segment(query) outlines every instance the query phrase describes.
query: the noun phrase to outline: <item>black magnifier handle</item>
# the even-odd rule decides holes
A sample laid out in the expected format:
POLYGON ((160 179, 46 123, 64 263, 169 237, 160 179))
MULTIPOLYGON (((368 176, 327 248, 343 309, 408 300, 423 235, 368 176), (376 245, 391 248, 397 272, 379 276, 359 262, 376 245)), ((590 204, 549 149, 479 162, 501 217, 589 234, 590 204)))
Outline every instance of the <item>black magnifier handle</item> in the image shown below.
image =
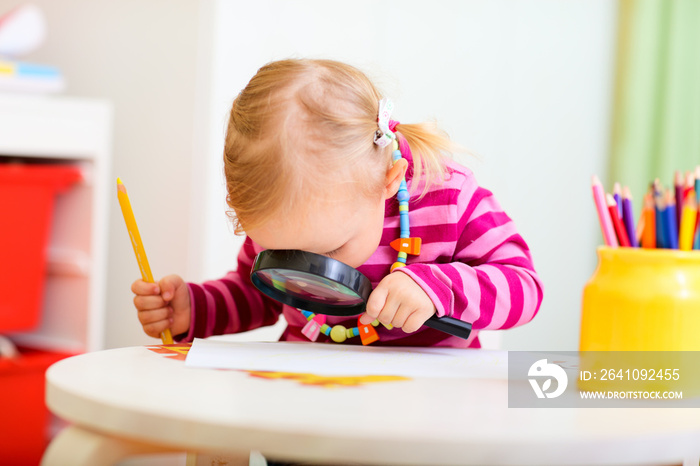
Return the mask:
POLYGON ((431 316, 424 324, 424 325, 460 338, 467 339, 472 331, 472 324, 452 317, 443 317, 431 316))

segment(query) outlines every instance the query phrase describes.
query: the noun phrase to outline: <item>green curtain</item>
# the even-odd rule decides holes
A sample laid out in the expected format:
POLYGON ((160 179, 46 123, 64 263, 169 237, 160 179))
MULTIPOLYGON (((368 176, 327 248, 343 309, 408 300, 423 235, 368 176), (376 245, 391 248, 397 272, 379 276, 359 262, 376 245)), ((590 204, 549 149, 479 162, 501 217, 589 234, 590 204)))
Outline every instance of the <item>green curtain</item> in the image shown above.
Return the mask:
POLYGON ((611 190, 614 181, 630 187, 638 214, 641 208, 641 200, 650 182, 658 177, 666 187, 672 187, 674 170, 691 171, 700 163, 700 0, 619 0, 618 38, 609 178, 605 184, 606 190, 611 190))

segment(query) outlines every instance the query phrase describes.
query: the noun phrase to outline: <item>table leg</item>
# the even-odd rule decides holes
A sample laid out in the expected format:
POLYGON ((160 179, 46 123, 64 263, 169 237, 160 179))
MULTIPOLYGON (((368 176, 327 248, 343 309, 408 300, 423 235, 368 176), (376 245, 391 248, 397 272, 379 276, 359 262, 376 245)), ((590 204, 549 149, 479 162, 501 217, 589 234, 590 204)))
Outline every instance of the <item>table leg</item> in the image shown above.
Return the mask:
POLYGON ((174 448, 161 447, 136 441, 106 435, 77 426, 73 425, 65 428, 53 439, 43 455, 41 466, 61 466, 65 465, 84 466, 110 466, 127 457, 134 455, 173 452, 178 450, 174 448))

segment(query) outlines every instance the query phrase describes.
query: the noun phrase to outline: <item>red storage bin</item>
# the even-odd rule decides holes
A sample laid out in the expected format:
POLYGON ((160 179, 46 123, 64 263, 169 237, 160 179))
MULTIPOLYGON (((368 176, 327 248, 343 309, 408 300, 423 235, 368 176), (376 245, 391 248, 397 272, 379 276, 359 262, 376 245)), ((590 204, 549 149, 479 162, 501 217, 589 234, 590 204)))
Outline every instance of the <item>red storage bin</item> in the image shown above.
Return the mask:
MULTIPOLYGON (((0 333, 33 330, 40 321, 46 270, 46 258, 56 194, 65 190, 81 178, 80 170, 74 165, 23 163, 0 163, 0 217, 2 224, 0 231, 0 333)), ((5 422, 0 422, 0 464, 38 465, 49 438, 48 423, 49 416, 44 399, 46 368, 71 354, 23 348, 17 358, 0 358, 0 413, 5 422)))
POLYGON ((36 327, 39 322, 46 265, 46 254, 54 204, 55 195, 64 190, 81 178, 80 170, 73 165, 43 164, 0 163, 0 217, 4 226, 0 229, 0 332, 30 330, 36 327))
POLYGON ((48 424, 49 414, 44 401, 45 391, 45 372, 50 365, 73 354, 66 354, 20 348, 20 356, 12 359, 0 359, 0 412, 4 421, 0 423, 0 465, 38 465, 49 440, 48 424))

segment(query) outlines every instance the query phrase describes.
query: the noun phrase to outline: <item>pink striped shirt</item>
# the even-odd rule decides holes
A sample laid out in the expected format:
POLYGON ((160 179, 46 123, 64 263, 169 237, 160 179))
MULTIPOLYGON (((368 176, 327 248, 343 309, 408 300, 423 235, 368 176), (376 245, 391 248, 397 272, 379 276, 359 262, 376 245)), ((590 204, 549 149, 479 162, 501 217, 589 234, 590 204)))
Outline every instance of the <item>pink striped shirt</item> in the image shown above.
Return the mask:
MULTIPOLYGON (((372 345, 391 346, 421 346, 480 347, 478 335, 480 329, 506 329, 527 323, 534 317, 542 301, 542 285, 535 271, 528 247, 516 230, 514 223, 502 210, 491 192, 478 186, 471 171, 452 161, 448 161, 449 179, 439 186, 435 186, 420 200, 410 200, 411 236, 423 238, 420 256, 408 256, 407 265, 393 273, 406 273, 429 295, 436 307, 438 316, 450 316, 473 323, 473 330, 467 341, 424 326, 410 335, 397 328, 389 330, 380 325, 376 329, 381 339, 372 345)), ((279 303, 263 295, 252 284, 249 277, 254 258, 262 249, 247 237, 238 255, 238 268, 221 279, 198 284, 189 284, 192 312, 190 331, 177 337, 182 341, 228 333, 236 333, 274 324, 282 313, 289 324, 280 339, 289 341, 308 340, 300 331, 307 322, 299 310, 279 303)), ((396 198, 386 201, 384 228, 379 247, 367 261, 358 268, 376 286, 389 271, 397 253, 389 243, 399 237, 399 213, 396 198)), ((357 326, 357 318, 327 316, 327 325, 341 324, 348 328, 357 326)), ((361 344, 360 337, 347 339, 343 344, 361 344)), ((330 338, 321 334, 317 341, 328 342, 330 338)), ((411 184, 411 168, 406 181, 411 184)))

